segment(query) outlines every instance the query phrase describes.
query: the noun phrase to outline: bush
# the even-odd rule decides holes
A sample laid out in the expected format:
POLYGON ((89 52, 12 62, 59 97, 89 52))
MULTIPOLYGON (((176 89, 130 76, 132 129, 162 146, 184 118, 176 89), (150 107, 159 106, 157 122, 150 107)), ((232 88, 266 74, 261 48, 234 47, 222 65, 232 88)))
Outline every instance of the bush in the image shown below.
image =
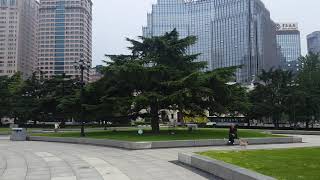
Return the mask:
POLYGON ((210 120, 206 117, 204 116, 202 117, 198 116, 194 117, 186 116, 183 118, 185 123, 192 123, 201 124, 205 124, 210 120))

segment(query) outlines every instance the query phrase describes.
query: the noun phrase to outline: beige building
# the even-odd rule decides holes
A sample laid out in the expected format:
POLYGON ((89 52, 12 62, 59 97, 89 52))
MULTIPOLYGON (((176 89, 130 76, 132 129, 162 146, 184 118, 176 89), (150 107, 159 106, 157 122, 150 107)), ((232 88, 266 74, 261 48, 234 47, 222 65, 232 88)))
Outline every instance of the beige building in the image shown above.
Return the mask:
POLYGON ((77 62, 81 59, 83 59, 85 67, 84 80, 88 82, 89 80, 89 76, 92 59, 92 0, 40 0, 39 21, 39 58, 38 67, 44 74, 44 78, 50 78, 64 73, 69 76, 76 77, 80 76, 80 70, 75 68, 77 62))
POLYGON ((17 72, 21 72, 25 78, 31 76, 36 69, 37 59, 37 51, 38 53, 37 45, 38 13, 39 3, 35 0, 0 0, 0 76, 6 75, 10 76, 17 72))

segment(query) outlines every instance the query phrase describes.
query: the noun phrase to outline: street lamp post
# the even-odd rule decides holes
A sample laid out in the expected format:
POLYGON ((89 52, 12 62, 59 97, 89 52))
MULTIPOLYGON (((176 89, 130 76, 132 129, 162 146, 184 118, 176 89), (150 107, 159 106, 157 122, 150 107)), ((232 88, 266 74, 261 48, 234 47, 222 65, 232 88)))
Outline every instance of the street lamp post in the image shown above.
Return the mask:
POLYGON ((85 137, 85 132, 84 130, 85 126, 84 115, 83 102, 84 86, 85 82, 84 81, 84 70, 88 69, 88 68, 85 62, 83 54, 82 56, 81 54, 80 59, 77 63, 76 61, 77 65, 75 67, 80 70, 80 76, 81 74, 80 81, 80 108, 81 124, 81 131, 80 135, 81 137, 85 137))

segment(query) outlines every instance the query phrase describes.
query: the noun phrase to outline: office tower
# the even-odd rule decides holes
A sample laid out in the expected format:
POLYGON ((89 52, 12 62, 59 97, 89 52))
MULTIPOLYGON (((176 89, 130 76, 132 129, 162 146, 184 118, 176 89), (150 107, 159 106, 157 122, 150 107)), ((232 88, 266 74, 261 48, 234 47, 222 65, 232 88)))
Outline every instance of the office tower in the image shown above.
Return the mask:
POLYGON ((312 33, 307 36, 308 52, 310 52, 316 54, 320 53, 320 31, 316 31, 312 33))
POLYGON ((191 35, 195 36, 199 39, 196 44, 189 48, 188 53, 192 54, 201 53, 197 61, 206 61, 208 64, 208 70, 233 66, 243 66, 236 73, 238 82, 249 83, 260 73, 262 69, 268 69, 275 66, 279 66, 279 59, 277 56, 276 33, 276 25, 270 18, 270 14, 263 4, 260 0, 203 0, 199 1, 193 0, 159 0, 152 6, 152 12, 148 14, 148 19, 147 26, 143 28, 143 36, 148 37, 159 36, 176 28, 182 38, 191 35))
POLYGON ((36 65, 37 61, 37 55, 38 51, 37 46, 38 15, 39 3, 35 0, 1 0, 0 3, 0 76, 12 76, 14 73, 19 72, 23 75, 24 78, 30 77, 35 70, 36 65))
MULTIPOLYGON (((64 74, 68 76, 77 77, 80 75, 80 70, 75 68, 78 62, 82 59, 86 67, 91 67, 92 57, 92 0, 40 0, 39 21, 39 58, 38 67, 43 73, 44 78, 51 78, 55 76, 64 74)), ((89 82, 89 68, 86 68, 84 75, 84 80, 89 82)))
POLYGON ((290 70, 294 72, 295 72, 299 71, 300 67, 299 58, 301 55, 301 45, 300 32, 297 23, 278 23, 277 26, 277 43, 280 48, 279 48, 282 59, 281 62, 281 67, 285 70, 290 70))

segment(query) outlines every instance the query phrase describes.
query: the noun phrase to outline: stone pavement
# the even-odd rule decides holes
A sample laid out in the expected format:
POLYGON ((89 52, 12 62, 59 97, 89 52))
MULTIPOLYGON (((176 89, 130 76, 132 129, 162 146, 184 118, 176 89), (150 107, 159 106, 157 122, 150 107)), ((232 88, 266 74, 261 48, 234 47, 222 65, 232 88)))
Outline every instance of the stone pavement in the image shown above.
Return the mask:
MULTIPOLYGON (((206 147, 186 148, 164 149, 159 149, 131 151, 113 148, 72 144, 53 143, 41 142, 11 142, 5 137, 0 137, 0 180, 193 180, 218 179, 213 176, 197 170, 177 163, 177 156, 179 152, 196 152, 208 150, 241 149, 239 147, 206 147)), ((260 145, 248 146, 248 149, 261 149, 280 148, 320 146, 320 136, 301 136, 305 143, 295 144, 260 145)))

